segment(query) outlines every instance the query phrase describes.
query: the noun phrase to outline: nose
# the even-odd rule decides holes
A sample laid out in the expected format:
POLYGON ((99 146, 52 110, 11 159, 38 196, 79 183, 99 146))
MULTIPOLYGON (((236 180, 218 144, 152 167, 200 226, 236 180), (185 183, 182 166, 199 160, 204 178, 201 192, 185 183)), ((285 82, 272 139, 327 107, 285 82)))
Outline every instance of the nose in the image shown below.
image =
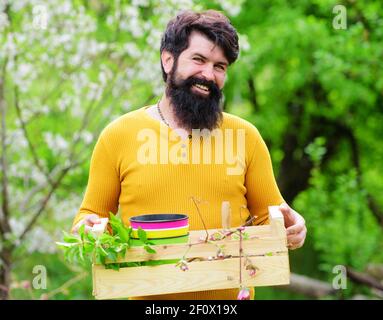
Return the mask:
POLYGON ((201 73, 201 74, 206 80, 211 81, 215 81, 214 69, 213 66, 207 65, 205 65, 201 73))

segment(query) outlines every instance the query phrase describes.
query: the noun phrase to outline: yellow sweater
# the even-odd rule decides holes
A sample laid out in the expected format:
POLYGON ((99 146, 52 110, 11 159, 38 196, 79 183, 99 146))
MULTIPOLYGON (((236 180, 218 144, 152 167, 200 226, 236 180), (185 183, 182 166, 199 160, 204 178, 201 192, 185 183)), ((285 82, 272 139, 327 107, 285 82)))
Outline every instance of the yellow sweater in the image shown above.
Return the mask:
MULTIPOLYGON (((229 201, 232 208, 231 227, 242 225, 250 214, 258 217, 254 221, 255 225, 268 223, 268 205, 280 205, 284 201, 275 182, 269 153, 265 144, 257 129, 250 123, 236 116, 224 112, 222 125, 210 139, 210 146, 207 138, 194 132, 192 139, 182 140, 177 133, 149 115, 146 110, 147 106, 121 116, 111 123, 102 131, 92 154, 88 184, 82 204, 74 220, 73 226, 86 214, 94 213, 106 218, 109 212, 120 213, 125 224, 129 226, 129 217, 136 215, 150 213, 186 213, 189 217, 190 230, 204 229, 191 197, 205 201, 199 207, 207 228, 222 228, 221 219, 221 201, 229 201), (240 209, 243 205, 248 209, 241 209, 241 216, 240 209)), ((156 296, 151 296, 142 299, 188 299, 193 300, 236 299, 239 289, 231 289, 156 296)))

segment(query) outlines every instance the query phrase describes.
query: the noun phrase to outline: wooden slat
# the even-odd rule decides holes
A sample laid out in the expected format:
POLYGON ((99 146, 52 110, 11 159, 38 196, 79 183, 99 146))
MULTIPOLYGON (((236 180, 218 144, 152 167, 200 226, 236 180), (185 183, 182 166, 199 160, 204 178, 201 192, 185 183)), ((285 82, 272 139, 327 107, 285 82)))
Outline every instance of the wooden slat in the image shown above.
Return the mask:
MULTIPOLYGON (((239 258, 233 258, 216 261, 211 261, 195 262, 189 263, 189 270, 184 272, 177 268, 174 264, 151 267, 143 267, 121 268, 120 271, 108 270, 101 266, 93 265, 94 277, 94 285, 95 295, 97 299, 109 299, 127 297, 184 292, 218 289, 234 288, 239 287, 239 258)), ((290 275, 288 257, 288 253, 274 256, 251 257, 252 263, 259 269, 255 277, 250 277, 244 267, 242 272, 243 276, 243 283, 248 286, 260 286, 281 285, 288 284, 290 275)))
MULTIPOLYGON (((187 251, 186 258, 207 258, 216 256, 218 248, 216 246, 224 245, 223 251, 225 255, 235 256, 239 256, 239 241, 225 239, 218 241, 214 241, 214 244, 208 243, 201 243, 189 247, 187 244, 159 245, 151 247, 157 252, 154 254, 149 254, 141 247, 133 247, 127 250, 126 256, 119 259, 117 262, 135 262, 151 260, 181 259, 187 251)), ((243 240, 243 249, 246 255, 263 255, 271 253, 287 252, 287 248, 284 243, 284 240, 274 237, 265 237, 258 239, 243 240)))
MULTIPOLYGON (((271 229, 271 225, 263 225, 259 226, 252 226, 246 227, 246 228, 245 232, 252 236, 256 236, 260 238, 265 237, 270 237, 274 236, 274 235, 271 229)), ((189 241, 193 243, 198 242, 201 237, 206 239, 206 231, 204 230, 193 230, 189 232, 189 241)), ((222 229, 207 229, 209 235, 210 235, 216 232, 222 231, 222 229)), ((233 227, 231 230, 235 230, 233 227)))
MULTIPOLYGON (((189 244, 173 244, 159 245, 151 246, 157 252, 154 254, 147 253, 142 247, 133 247, 127 250, 125 257, 120 257, 117 261, 118 263, 125 262, 135 262, 151 260, 156 260, 179 259, 183 257, 187 251, 186 258, 207 258, 210 256, 215 256, 217 252, 217 246, 224 245, 224 253, 227 255, 238 256, 239 241, 232 237, 218 241, 214 241, 214 244, 201 242, 200 238, 206 236, 205 231, 197 230, 199 231, 190 231, 189 239, 189 244), (195 244, 190 246, 190 244, 195 244)), ((270 226, 254 226, 245 228, 250 239, 243 241, 243 248, 247 255, 263 255, 269 253, 287 252, 285 235, 273 236, 270 226)), ((221 230, 219 229, 208 229, 209 236, 210 235, 221 230)))

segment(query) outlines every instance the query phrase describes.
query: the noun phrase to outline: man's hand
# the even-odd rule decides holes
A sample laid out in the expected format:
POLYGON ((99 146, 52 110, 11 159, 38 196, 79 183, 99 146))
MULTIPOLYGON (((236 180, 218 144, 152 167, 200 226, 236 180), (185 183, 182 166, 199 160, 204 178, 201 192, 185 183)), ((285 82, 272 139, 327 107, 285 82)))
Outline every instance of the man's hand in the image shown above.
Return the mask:
POLYGON ((73 227, 72 232, 73 234, 77 234, 79 229, 82 225, 85 225, 85 229, 84 230, 86 234, 88 232, 93 229, 92 228, 94 224, 98 224, 101 223, 100 217, 98 215, 94 214, 86 214, 82 220, 81 220, 73 227))
POLYGON ((279 208, 283 215, 287 234, 287 245, 290 250, 293 250, 302 247, 304 243, 306 237, 307 229, 305 225, 305 220, 301 215, 291 208, 285 203, 284 203, 279 206, 279 208))

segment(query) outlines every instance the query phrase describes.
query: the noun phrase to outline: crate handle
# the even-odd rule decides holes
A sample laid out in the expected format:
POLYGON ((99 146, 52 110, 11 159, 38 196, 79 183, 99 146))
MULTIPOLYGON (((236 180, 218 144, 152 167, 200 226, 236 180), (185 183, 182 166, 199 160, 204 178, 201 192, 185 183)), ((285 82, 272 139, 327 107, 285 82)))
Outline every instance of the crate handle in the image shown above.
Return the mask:
POLYGON ((284 225, 284 217, 278 206, 270 206, 268 207, 269 213, 269 217, 271 228, 273 235, 281 237, 286 239, 287 244, 286 229, 284 225))
POLYGON ((94 224, 91 230, 92 233, 97 237, 103 234, 105 231, 106 230, 109 219, 110 218, 100 218, 100 220, 101 222, 97 224, 94 224))

